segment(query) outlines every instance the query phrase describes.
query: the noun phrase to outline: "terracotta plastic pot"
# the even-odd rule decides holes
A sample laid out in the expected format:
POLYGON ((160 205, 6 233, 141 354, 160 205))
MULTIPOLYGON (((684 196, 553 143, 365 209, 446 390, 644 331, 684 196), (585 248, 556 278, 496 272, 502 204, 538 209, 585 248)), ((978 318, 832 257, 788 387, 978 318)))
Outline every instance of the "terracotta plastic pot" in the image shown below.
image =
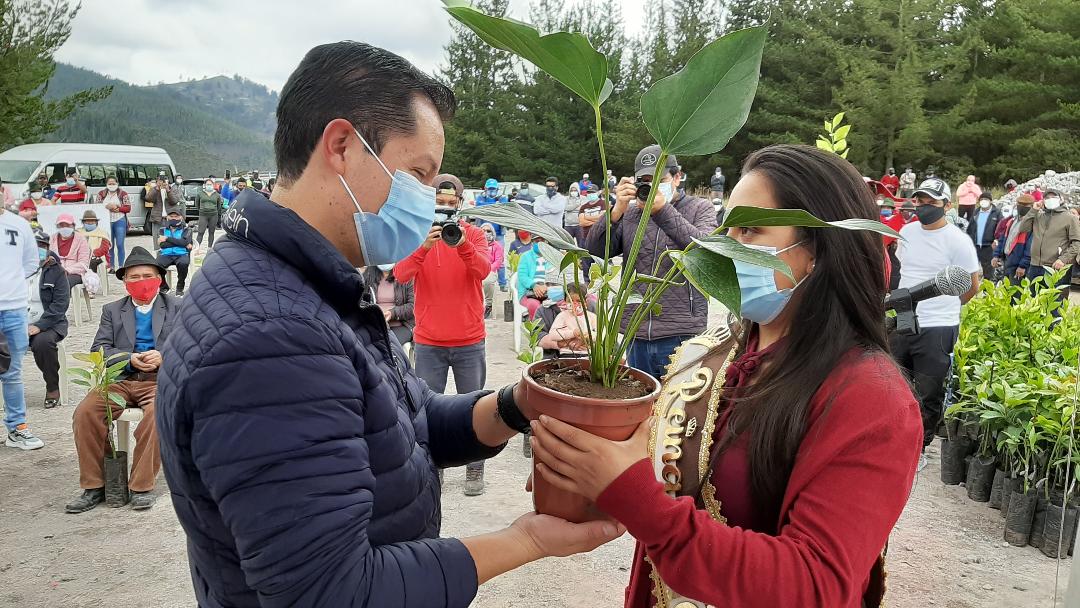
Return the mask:
MULTIPOLYGON (((629 369, 630 375, 652 389, 646 396, 627 400, 614 400, 580 397, 557 392, 541 385, 533 378, 557 367, 589 369, 591 363, 585 359, 542 360, 527 366, 523 371, 522 393, 521 397, 522 405, 539 414, 547 415, 596 435, 618 441, 628 439, 639 425, 650 416, 654 404, 660 393, 660 383, 651 376, 637 369, 629 369)), ((603 514, 585 497, 553 487, 535 470, 537 458, 534 454, 533 489, 534 508, 538 513, 556 516, 577 523, 604 518, 603 514)))

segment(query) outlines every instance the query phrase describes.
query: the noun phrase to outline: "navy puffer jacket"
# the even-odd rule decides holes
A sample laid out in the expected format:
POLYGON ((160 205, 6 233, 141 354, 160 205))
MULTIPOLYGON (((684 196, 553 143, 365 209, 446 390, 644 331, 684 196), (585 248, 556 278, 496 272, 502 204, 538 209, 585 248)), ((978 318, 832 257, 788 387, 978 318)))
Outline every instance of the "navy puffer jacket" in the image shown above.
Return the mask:
POLYGON ((223 218, 229 236, 219 241, 183 302, 178 321, 163 350, 156 415, 163 462, 175 509, 188 537, 188 557, 197 600, 201 607, 461 607, 469 605, 477 590, 476 568, 465 546, 457 539, 440 539, 440 487, 435 468, 459 465, 496 455, 500 449, 480 445, 472 428, 472 408, 481 394, 437 396, 408 369, 401 347, 387 330, 380 308, 366 301, 362 276, 321 236, 295 214, 254 192, 244 192, 223 218))

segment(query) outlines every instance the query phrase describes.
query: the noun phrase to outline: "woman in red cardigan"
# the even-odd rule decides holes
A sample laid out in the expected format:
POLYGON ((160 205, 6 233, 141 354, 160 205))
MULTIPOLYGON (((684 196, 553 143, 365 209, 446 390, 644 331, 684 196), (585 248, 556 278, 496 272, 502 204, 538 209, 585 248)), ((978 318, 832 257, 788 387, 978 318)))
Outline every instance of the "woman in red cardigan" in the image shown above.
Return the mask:
MULTIPOLYGON (((908 384, 890 357, 884 323, 884 262, 880 235, 871 232, 785 227, 734 227, 728 234, 742 243, 776 255, 790 266, 794 281, 781 273, 735 262, 742 293, 743 339, 730 366, 723 357, 699 363, 716 376, 713 431, 704 425, 698 441, 703 442, 700 492, 681 497, 680 484, 659 482, 655 459, 649 460, 650 424, 645 422, 627 442, 611 442, 544 416, 534 424, 533 444, 540 471, 553 485, 585 495, 629 530, 638 542, 626 599, 627 608, 756 607, 870 607, 879 605, 883 591, 883 549, 910 493, 921 445, 921 418, 908 384)), ((749 157, 728 206, 803 209, 824 220, 878 219, 878 210, 859 173, 846 160, 811 147, 782 145, 765 148, 749 157)), ((694 487, 698 480, 686 475, 681 480, 694 487)))

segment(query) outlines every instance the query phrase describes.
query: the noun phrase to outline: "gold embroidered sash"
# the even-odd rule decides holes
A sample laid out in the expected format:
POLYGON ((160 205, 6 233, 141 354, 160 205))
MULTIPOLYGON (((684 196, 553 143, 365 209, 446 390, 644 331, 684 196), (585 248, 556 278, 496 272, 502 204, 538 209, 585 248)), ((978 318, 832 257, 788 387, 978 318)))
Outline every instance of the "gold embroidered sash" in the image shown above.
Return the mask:
MULTIPOLYGON (((717 522, 726 523, 715 495, 715 489, 706 477, 727 367, 735 354, 737 343, 736 325, 730 325, 710 331, 686 341, 673 354, 661 392, 653 413, 656 421, 650 433, 649 456, 658 478, 670 496, 692 496, 717 522)), ((680 596, 660 579, 657 570, 650 562, 655 608, 709 608, 706 604, 680 596)))

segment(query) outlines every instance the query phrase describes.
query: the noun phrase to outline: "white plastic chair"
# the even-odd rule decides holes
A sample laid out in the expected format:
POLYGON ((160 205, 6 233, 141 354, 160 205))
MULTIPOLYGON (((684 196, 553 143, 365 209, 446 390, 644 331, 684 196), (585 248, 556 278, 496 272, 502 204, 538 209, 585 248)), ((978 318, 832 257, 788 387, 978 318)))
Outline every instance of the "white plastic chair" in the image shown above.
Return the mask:
POLYGON ((520 302, 522 295, 518 293, 518 275, 515 271, 509 278, 510 296, 513 303, 513 313, 514 317, 513 322, 514 346, 515 352, 521 352, 521 347, 523 324, 523 315, 528 314, 528 309, 523 306, 520 302))
POLYGON ((175 293, 178 277, 177 268, 174 264, 167 269, 167 279, 171 293, 175 293))
POLYGON ((139 408, 128 407, 124 409, 120 416, 116 418, 117 438, 117 449, 128 453, 128 464, 130 469, 132 462, 131 453, 135 442, 133 434, 132 424, 139 424, 143 419, 143 411, 139 408))
POLYGON ((102 294, 106 296, 110 295, 109 277, 110 273, 106 263, 103 261, 98 267, 97 273, 100 281, 102 294))
POLYGON ((80 327, 82 323, 82 318, 80 301, 85 304, 87 321, 92 323, 94 319, 91 304, 91 300, 85 286, 81 284, 77 284, 71 288, 69 310, 74 312, 74 321, 76 327, 80 327))
POLYGON ((71 401, 69 400, 70 394, 68 375, 68 365, 66 351, 63 340, 57 344, 59 365, 60 397, 61 403, 65 405, 70 405, 71 401))

